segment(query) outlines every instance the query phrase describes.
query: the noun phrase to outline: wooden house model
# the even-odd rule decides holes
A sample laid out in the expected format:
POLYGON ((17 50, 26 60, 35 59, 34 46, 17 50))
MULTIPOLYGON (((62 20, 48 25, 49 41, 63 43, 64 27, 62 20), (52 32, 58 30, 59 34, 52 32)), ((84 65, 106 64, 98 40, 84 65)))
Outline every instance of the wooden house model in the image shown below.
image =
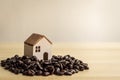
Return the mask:
POLYGON ((44 59, 42 60, 47 60, 51 59, 52 55, 51 53, 51 49, 52 43, 46 36, 34 33, 29 37, 27 38, 29 39, 25 40, 24 45, 24 55, 27 56, 31 57, 32 56, 36 56, 39 60, 44 59))

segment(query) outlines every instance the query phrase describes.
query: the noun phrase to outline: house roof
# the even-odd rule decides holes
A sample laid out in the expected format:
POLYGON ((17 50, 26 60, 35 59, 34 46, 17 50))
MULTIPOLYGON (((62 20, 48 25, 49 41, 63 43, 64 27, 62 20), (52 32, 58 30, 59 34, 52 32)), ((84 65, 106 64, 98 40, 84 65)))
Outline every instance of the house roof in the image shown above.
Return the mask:
POLYGON ((51 44, 53 43, 45 36, 40 34, 34 33, 29 37, 28 38, 28 39, 24 41, 24 43, 29 45, 33 46, 43 38, 44 38, 51 44))

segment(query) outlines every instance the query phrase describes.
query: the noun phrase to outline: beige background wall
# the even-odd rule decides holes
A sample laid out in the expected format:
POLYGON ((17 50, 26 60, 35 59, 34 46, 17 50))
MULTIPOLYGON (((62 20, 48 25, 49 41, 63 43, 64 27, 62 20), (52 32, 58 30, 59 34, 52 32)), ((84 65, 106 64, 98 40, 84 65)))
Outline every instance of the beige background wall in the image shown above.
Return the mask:
POLYGON ((120 40, 120 0, 0 0, 0 42, 23 42, 30 34, 34 32, 44 34, 50 39, 55 42, 59 42, 57 41, 64 42, 111 42, 119 42, 120 40))

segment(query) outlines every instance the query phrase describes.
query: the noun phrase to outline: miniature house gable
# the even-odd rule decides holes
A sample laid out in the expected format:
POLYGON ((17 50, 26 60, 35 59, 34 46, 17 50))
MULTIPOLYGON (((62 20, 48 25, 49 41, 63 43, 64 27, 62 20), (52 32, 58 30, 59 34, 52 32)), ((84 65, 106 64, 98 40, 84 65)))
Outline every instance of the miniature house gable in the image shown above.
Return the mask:
POLYGON ((47 60, 52 58, 50 57, 52 56, 51 53, 51 44, 44 38, 40 40, 33 48, 33 55, 36 56, 37 56, 41 59, 47 60))
POLYGON ((51 54, 51 44, 52 44, 50 40, 47 39, 44 35, 36 34, 35 33, 31 35, 24 43, 24 55, 27 56, 31 56, 29 57, 34 56, 36 56, 39 60, 43 59, 46 60, 51 59, 52 55, 51 54))

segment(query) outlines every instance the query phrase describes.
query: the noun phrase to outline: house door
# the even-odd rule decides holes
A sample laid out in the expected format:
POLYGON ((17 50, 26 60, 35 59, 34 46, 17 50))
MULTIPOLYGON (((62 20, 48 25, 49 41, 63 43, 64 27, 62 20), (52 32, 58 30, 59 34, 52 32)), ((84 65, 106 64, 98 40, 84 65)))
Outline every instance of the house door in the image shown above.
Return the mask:
POLYGON ((43 54, 43 58, 44 60, 48 60, 48 53, 46 52, 43 54))

